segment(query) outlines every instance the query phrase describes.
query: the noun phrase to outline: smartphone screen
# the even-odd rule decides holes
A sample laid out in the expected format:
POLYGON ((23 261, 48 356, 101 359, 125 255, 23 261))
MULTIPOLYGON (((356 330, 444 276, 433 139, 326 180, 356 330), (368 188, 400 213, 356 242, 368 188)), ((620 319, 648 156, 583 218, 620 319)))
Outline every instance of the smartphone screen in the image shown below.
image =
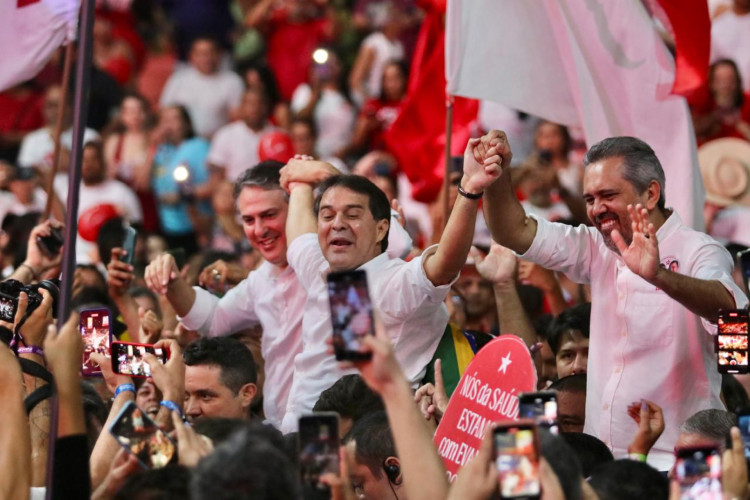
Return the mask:
POLYGON ((539 476, 539 449, 535 425, 532 421, 520 422, 512 424, 505 424, 496 428, 493 435, 495 452, 495 462, 498 473, 500 496, 505 499, 524 498, 538 498, 541 491, 539 476))
POLYGON ((125 236, 123 242, 122 247, 127 253, 123 256, 121 260, 126 263, 132 265, 134 259, 135 247, 137 235, 137 231, 129 226, 125 228, 125 236))
POLYGON ((715 447, 707 447, 703 448, 683 448, 676 451, 677 456, 674 469, 680 486, 681 500, 722 500, 723 495, 722 491, 721 478, 722 465, 720 451, 715 447))
POLYGON ((718 332, 716 340, 718 360, 718 372, 723 373, 748 373, 750 369, 748 362, 748 312, 744 310, 720 310, 718 317, 718 332))
POLYGON ((365 271, 361 270, 330 273, 327 278, 332 327, 333 331, 333 345, 337 360, 368 359, 371 355, 361 352, 362 337, 373 334, 374 328, 372 310, 365 271))
POLYGON ((167 354, 165 350, 161 348, 156 348, 150 344, 142 344, 118 342, 113 342, 111 348, 112 358, 112 367, 114 372, 126 375, 138 377, 151 377, 151 371, 150 367, 143 357, 145 353, 150 353, 156 356, 162 363, 166 363, 167 359, 167 354))
POLYGON ((523 393, 519 395, 519 418, 534 420, 538 426, 547 428, 554 434, 558 434, 557 415, 557 393, 554 391, 543 391, 531 393, 523 393))
POLYGON ((339 451, 338 414, 325 412, 301 416, 299 420, 299 459, 301 479, 305 491, 320 490, 327 490, 326 486, 319 483, 320 476, 327 473, 332 473, 338 476, 340 472, 339 467, 339 451))
POLYGON ((5 294, 0 293, 0 320, 13 324, 15 322, 15 318, 17 307, 17 299, 5 294))
POLYGON ((134 402, 129 401, 123 408, 110 427, 110 431, 120 445, 134 455, 145 468, 160 468, 166 466, 175 454, 176 448, 175 443, 149 418, 147 414, 137 407, 134 402))
POLYGON ((90 309, 81 311, 80 316, 79 328, 84 341, 84 350, 82 364, 82 374, 85 376, 97 375, 101 374, 101 368, 90 360, 90 355, 95 352, 108 355, 110 351, 111 335, 111 314, 108 308, 102 308, 100 309, 90 309))

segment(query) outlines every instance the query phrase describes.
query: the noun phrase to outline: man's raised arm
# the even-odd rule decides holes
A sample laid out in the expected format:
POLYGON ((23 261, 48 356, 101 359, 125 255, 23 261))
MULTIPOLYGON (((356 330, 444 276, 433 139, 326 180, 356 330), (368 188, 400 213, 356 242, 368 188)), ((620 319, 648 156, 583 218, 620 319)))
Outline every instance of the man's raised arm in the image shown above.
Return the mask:
POLYGON ((506 134, 501 131, 493 130, 483 137, 478 152, 482 156, 493 147, 502 160, 501 166, 505 166, 499 179, 486 190, 484 196, 484 214, 493 239, 500 244, 511 249, 520 254, 525 253, 531 245, 536 234, 537 225, 535 220, 527 216, 516 196, 512 187, 510 173, 510 165, 512 154, 506 134))
POLYGON ((331 176, 339 173, 333 166, 325 162, 312 160, 307 157, 294 157, 281 171, 281 186, 290 193, 289 208, 286 225, 287 244, 289 245, 297 238, 307 233, 317 233, 317 219, 313 209, 314 199, 313 189, 316 184, 331 176))

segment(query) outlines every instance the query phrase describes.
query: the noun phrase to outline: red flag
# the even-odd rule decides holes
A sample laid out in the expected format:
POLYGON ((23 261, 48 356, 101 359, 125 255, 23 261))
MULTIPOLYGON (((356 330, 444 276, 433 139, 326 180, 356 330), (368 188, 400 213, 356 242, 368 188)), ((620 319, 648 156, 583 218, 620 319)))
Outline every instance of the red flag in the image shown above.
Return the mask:
POLYGON ((706 81, 709 67, 711 22, 706 0, 657 0, 668 17, 673 31, 676 51, 675 57, 676 71, 672 93, 686 96, 702 86, 706 81))
MULTIPOLYGON (((419 201, 428 202, 433 201, 439 193, 444 177, 444 160, 446 108, 445 51, 445 37, 444 18, 446 5, 445 0, 426 0, 421 3, 426 12, 413 58, 408 90, 401 112, 385 136, 388 149, 394 154, 413 186, 413 197, 419 201)), ((470 124, 475 121, 478 110, 478 100, 457 97, 454 104, 451 154, 462 154, 470 134, 470 124)))

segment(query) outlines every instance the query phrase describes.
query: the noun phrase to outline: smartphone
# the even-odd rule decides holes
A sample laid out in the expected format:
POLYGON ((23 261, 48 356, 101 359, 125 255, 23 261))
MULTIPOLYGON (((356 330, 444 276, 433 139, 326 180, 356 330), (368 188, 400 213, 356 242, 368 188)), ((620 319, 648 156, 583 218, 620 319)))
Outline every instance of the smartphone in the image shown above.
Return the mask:
POLYGON ((737 253, 737 256, 739 260, 743 279, 745 284, 745 288, 750 294, 750 248, 745 250, 737 253))
POLYGON ((137 377, 147 378, 151 376, 151 371, 150 367, 143 358, 144 354, 149 353, 154 355, 164 364, 168 359, 168 352, 164 349, 160 348, 156 348, 151 344, 143 344, 120 342, 114 341, 111 346, 111 352, 112 368, 115 373, 137 377))
POLYGON ((748 373, 750 369, 748 362, 748 310, 720 310, 718 316, 718 333, 716 337, 716 349, 718 358, 718 372, 723 373, 748 373))
POLYGON ((366 273, 362 270, 335 272, 330 273, 327 278, 329 300, 333 333, 333 346, 337 360, 361 360, 370 358, 372 353, 363 353, 361 349, 363 336, 374 334, 374 327, 371 301, 369 295, 366 273))
POLYGON ((167 465, 176 454, 176 444, 148 416, 145 412, 138 408, 133 401, 129 401, 122 409, 111 425, 109 430, 119 444, 135 456, 142 466, 150 469, 161 468, 167 465))
POLYGON ((339 423, 338 414, 331 412, 321 412, 302 416, 298 420, 298 452, 300 468, 300 477, 304 492, 312 492, 316 490, 327 491, 328 487, 319 482, 320 476, 327 473, 340 474, 339 463, 339 450, 340 444, 338 427, 339 423))
POLYGON ((515 422, 499 424, 495 429, 493 433, 495 464, 498 472, 499 488, 501 499, 539 499, 541 492, 541 485, 539 475, 540 454, 537 427, 533 420, 526 419, 515 422))
POLYGON ((737 410, 738 425, 744 445, 744 451, 746 459, 750 460, 750 406, 737 410))
POLYGON ((135 248, 137 236, 137 231, 130 226, 125 227, 125 234, 123 242, 122 247, 127 253, 121 257, 121 261, 127 264, 132 265, 134 260, 135 248))
POLYGON ((95 352, 107 355, 110 353, 110 347, 112 334, 111 329, 111 311, 107 308, 99 308, 95 309, 84 309, 80 313, 79 329, 83 338, 84 348, 82 363, 82 374, 85 376, 101 375, 101 368, 90 360, 90 355, 95 352))
POLYGON ((534 420, 539 427, 544 427, 554 434, 558 434, 557 413, 557 391, 539 391, 541 392, 525 393, 519 394, 519 418, 534 420))
POLYGON ((167 253, 173 256, 177 267, 180 271, 183 269, 186 263, 186 253, 185 249, 180 247, 181 248, 176 248, 167 250, 167 253))
POLYGON ((40 250, 48 257, 53 258, 58 255, 64 243, 63 232, 61 228, 50 227, 50 234, 47 236, 37 236, 36 240, 40 250))
POLYGON ((688 447, 675 450, 676 458, 674 469, 680 488, 680 500, 722 500, 723 496, 721 481, 722 469, 721 453, 717 447, 688 447))

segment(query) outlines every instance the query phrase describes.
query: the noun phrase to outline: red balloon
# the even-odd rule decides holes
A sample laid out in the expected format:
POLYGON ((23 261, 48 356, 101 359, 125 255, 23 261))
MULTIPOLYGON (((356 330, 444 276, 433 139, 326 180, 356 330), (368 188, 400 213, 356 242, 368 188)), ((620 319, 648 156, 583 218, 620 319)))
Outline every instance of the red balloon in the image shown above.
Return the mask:
POLYGON ((100 228, 107 221, 120 215, 115 206, 110 204, 100 204, 92 207, 83 212, 79 217, 78 222, 78 234, 85 240, 92 242, 96 242, 100 228))
POLYGON ((285 132, 278 130, 274 130, 263 135, 260 140, 258 150, 258 156, 260 161, 273 160, 279 161, 286 164, 294 155, 294 149, 291 137, 285 132))

